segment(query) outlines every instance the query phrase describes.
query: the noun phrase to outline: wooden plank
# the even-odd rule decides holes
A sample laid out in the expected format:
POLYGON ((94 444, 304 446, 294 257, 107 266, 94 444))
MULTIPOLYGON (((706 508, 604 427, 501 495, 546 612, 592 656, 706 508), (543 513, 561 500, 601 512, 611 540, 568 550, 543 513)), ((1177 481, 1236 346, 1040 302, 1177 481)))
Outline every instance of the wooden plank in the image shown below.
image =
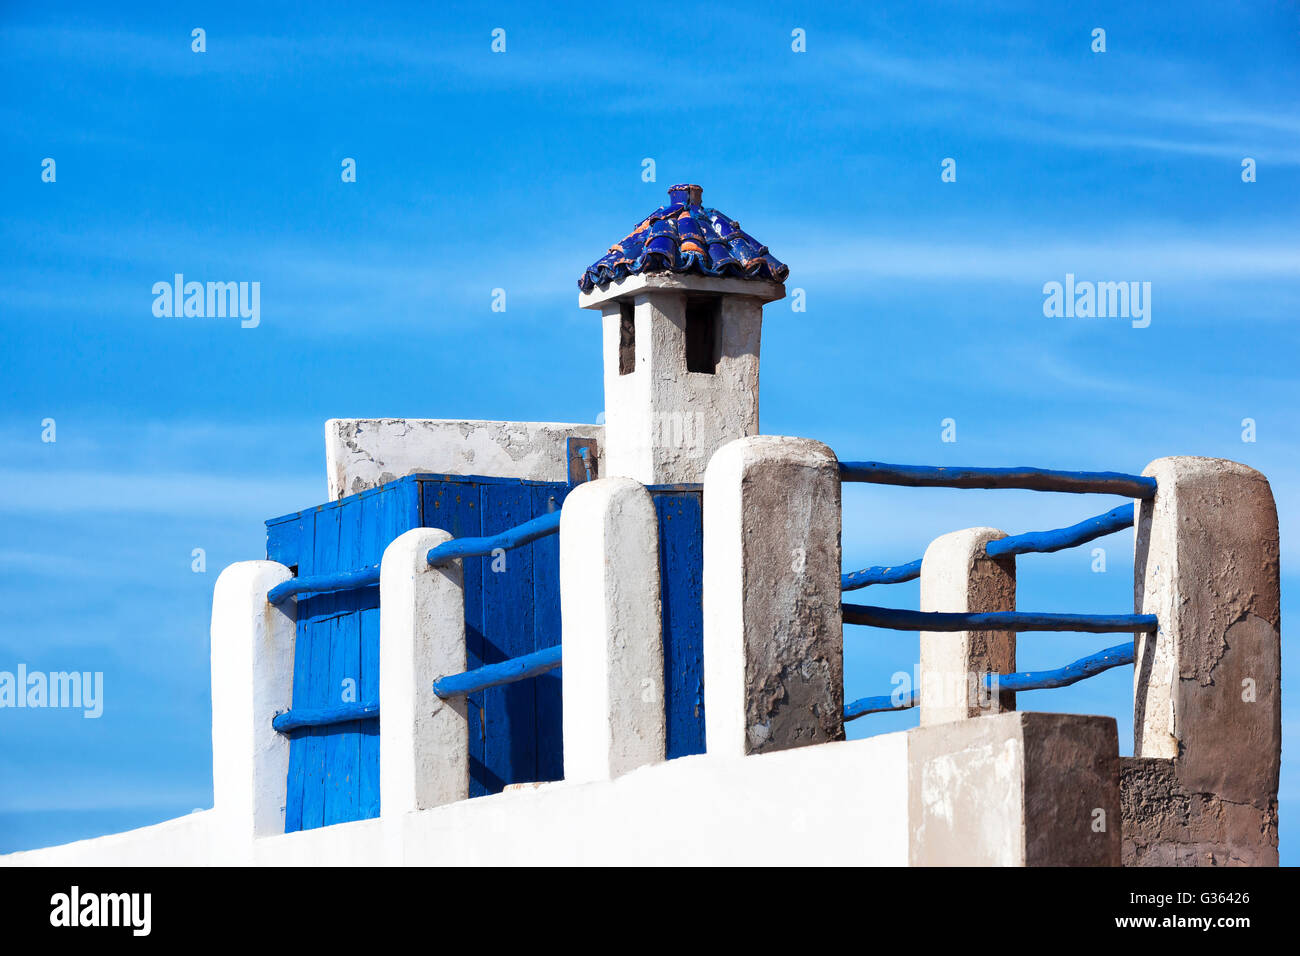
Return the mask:
MULTIPOLYGON (((301 829, 311 829, 324 825, 324 798, 328 735, 327 728, 312 727, 305 733, 302 742, 304 750, 303 771, 303 796, 301 816, 301 829)), ((329 661, 332 638, 333 618, 315 618, 307 624, 308 707, 313 709, 325 706, 324 689, 328 676, 329 661)))
MULTIPOLYGON (((386 486, 374 500, 375 520, 367 522, 364 530, 362 558, 366 564, 380 562, 384 550, 393 540, 420 523, 419 482, 404 479, 386 486)), ((379 816, 382 796, 379 783, 380 719, 358 721, 360 741, 357 804, 357 819, 379 816)), ((379 635, 380 617, 379 596, 377 588, 370 599, 365 600, 359 613, 361 663, 360 690, 361 700, 379 700, 379 635)))
MULTIPOLYGON (((328 690, 330 653, 333 635, 332 619, 337 613, 339 594, 323 593, 299 603, 300 616, 306 610, 307 620, 302 623, 308 651, 308 707, 322 708, 330 705, 328 690)), ((312 728, 304 737, 304 768, 302 829, 311 829, 323 825, 325 808, 325 782, 329 737, 328 728, 312 728)), ((312 572, 336 570, 339 544, 339 508, 327 507, 316 511, 312 553, 312 572)))
MULTIPOLYGON (((285 833, 294 832, 302 829, 306 746, 305 738, 311 734, 308 729, 290 734, 290 750, 286 792, 285 833)), ((299 617, 295 631, 295 652, 293 672, 291 707, 308 707, 310 670, 308 664, 310 653, 302 611, 306 602, 302 600, 299 604, 299 617)), ((310 555, 313 533, 300 536, 299 544, 306 547, 305 555, 310 555)), ((294 555, 294 563, 299 564, 299 555, 294 555)))
MULTIPOLYGON (((483 663, 491 664, 533 652, 533 564, 530 546, 484 557, 483 589, 483 663)), ((485 712, 484 781, 490 792, 498 792, 509 783, 536 781, 535 681, 529 680, 515 684, 491 688, 483 692, 485 712)), ((496 534, 532 519, 533 502, 530 487, 492 484, 479 486, 484 535, 496 534)))
POLYGON ((993 630, 1096 633, 1155 632, 1158 626, 1157 615, 1131 614, 1108 615, 1036 612, 929 612, 847 603, 842 605, 844 623, 907 631, 953 632, 973 630, 993 630))
MULTIPOLYGON (((421 481, 422 526, 444 529, 457 538, 481 536, 482 529, 479 487, 464 480, 438 480, 421 481)), ((483 619, 482 586, 484 558, 468 558, 463 560, 464 575, 466 654, 468 670, 483 665, 483 619)), ((484 756, 486 718, 482 693, 467 697, 470 730, 469 737, 470 797, 491 793, 483 760, 484 756)))
MULTIPOLYGON (((354 775, 351 758, 359 745, 356 732, 351 732, 356 725, 355 720, 319 728, 325 742, 326 754, 322 821, 325 826, 354 818, 350 814, 356 807, 350 793, 354 775)), ((331 619, 328 679, 322 693, 326 707, 338 706, 342 701, 341 686, 348 673, 357 615, 348 612, 331 619)))
POLYGON ((663 623, 666 738, 666 757, 672 758, 705 752, 705 721, 703 683, 702 556, 702 493, 697 491, 663 491, 652 489, 659 525, 661 589, 663 623))
POLYGON ((1010 488, 1071 493, 1092 493, 1113 494, 1142 499, 1153 498, 1156 493, 1156 480, 1152 477, 1113 472, 1068 471, 1022 467, 915 466, 869 461, 840 461, 841 481, 900 485, 911 487, 940 487, 990 489, 1005 489, 1010 488))
MULTIPOLYGON (((378 605, 378 589, 370 586, 338 595, 340 616, 335 623, 333 655, 330 660, 330 685, 328 694, 331 705, 341 704, 346 688, 359 695, 361 675, 361 616, 363 610, 378 605)), ((361 727, 359 721, 348 721, 329 728, 329 786, 326 790, 325 825, 360 819, 359 804, 361 757, 361 727)), ((373 541, 379 531, 376 512, 382 503, 382 492, 371 492, 339 500, 339 537, 338 568, 360 567, 378 563, 373 541)))
POLYGON ((306 527, 310 525, 310 520, 300 513, 266 522, 267 532, 267 559, 294 568, 298 566, 306 527))
MULTIPOLYGON (((535 541, 531 544, 533 565, 533 649, 537 652, 561 644, 560 590, 559 585, 559 535, 553 535, 535 541)), ((536 780, 563 780, 562 673, 562 669, 557 669, 534 678, 535 694, 536 780)), ((561 508, 569 487, 562 483, 535 485, 532 489, 532 515, 540 516, 561 508)))
MULTIPOLYGON (((296 832, 302 828, 303 785, 305 774, 305 738, 311 731, 303 730, 290 734, 289 764, 286 784, 285 832, 296 832)), ((299 567, 304 564, 309 568, 314 536, 314 517, 309 522, 300 513, 289 517, 299 525, 297 535, 283 538, 285 550, 277 552, 277 558, 270 551, 272 536, 268 529, 268 559, 279 561, 291 567, 299 567)), ((295 653, 292 682, 291 706, 307 707, 310 669, 306 662, 309 655, 305 634, 304 607, 295 608, 297 619, 295 630, 295 653)))

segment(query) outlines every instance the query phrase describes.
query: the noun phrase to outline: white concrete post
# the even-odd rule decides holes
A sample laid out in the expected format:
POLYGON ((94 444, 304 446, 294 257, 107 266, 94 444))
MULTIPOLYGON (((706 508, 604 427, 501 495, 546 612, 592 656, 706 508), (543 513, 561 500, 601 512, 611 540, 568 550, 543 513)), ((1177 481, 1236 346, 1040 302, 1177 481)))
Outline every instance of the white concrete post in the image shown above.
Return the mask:
POLYGON ((703 598, 706 741, 709 754, 739 755, 778 750, 843 739, 843 660, 840 579, 840 477, 834 452, 819 442, 799 438, 756 436, 728 443, 713 456, 705 478, 703 598))
POLYGON ((1118 736, 1114 718, 1063 714, 1011 712, 976 720, 957 720, 908 730, 909 863, 916 866, 1118 866, 1121 848, 1118 736))
POLYGON ((1125 763, 1125 862, 1155 864, 1277 864, 1277 796, 1281 749, 1279 540, 1276 506, 1267 480, 1252 468, 1223 459, 1175 457, 1154 460, 1142 473, 1158 480, 1157 495, 1137 508, 1135 548, 1135 606, 1139 612, 1158 616, 1158 633, 1138 636, 1135 668, 1134 759, 1125 763))
POLYGON ((380 587, 380 775, 381 815, 389 817, 469 798, 468 723, 464 696, 444 701, 432 692, 435 679, 466 670, 463 569, 461 560, 431 568, 426 559, 429 550, 453 537, 446 531, 433 528, 417 528, 405 532, 388 545, 382 557, 380 587))
POLYGON ((284 833, 290 741, 271 727, 275 715, 291 708, 296 622, 293 599, 274 606, 266 600, 267 591, 293 576, 286 566, 270 561, 246 561, 227 566, 215 584, 211 625, 211 680, 214 807, 223 825, 237 842, 284 833))
MULTIPOLYGON (((920 634, 920 724, 926 725, 1015 710, 1015 692, 1002 692, 995 699, 987 692, 983 675, 1009 673, 1015 671, 1016 634, 1010 631, 921 632, 920 634)), ((920 610, 969 613, 1015 611, 1016 602, 1016 569, 1014 557, 993 560, 984 553, 987 542, 1005 537, 1005 532, 991 528, 974 528, 948 533, 932 541, 922 559, 920 610)))
POLYGON ((563 699, 564 779, 568 781, 609 780, 642 765, 664 761, 666 741, 663 649, 657 516, 651 496, 643 485, 628 478, 608 478, 581 485, 567 496, 562 512, 560 536, 560 568, 564 690, 563 699))

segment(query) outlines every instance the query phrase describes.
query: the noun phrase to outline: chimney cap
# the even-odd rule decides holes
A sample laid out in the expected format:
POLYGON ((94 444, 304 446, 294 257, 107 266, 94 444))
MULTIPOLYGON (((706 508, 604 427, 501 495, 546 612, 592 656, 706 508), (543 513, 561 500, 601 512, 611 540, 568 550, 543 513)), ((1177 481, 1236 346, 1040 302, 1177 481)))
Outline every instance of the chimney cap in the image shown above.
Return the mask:
POLYGON ((670 203, 681 203, 699 206, 702 200, 702 187, 695 184, 678 184, 669 187, 668 192, 670 203))
POLYGON ((784 282, 789 273, 788 267, 770 254, 768 248, 740 229, 739 223, 717 210, 702 207, 702 187, 694 184, 677 184, 668 188, 669 204, 661 207, 640 223, 630 234, 584 271, 578 282, 581 292, 588 293, 597 286, 638 274, 662 272, 687 273, 784 282))

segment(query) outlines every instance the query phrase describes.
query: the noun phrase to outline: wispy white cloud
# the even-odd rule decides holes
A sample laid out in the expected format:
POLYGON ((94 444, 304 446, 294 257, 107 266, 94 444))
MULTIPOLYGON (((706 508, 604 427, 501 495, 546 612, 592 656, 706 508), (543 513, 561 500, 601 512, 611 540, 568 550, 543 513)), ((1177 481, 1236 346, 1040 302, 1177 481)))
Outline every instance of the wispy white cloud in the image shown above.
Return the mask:
POLYGON ((1205 239, 1186 229, 1181 235, 1061 240, 1059 231, 1023 229, 975 234, 954 224, 946 232, 964 232, 961 239, 899 235, 870 235, 846 225, 841 232, 811 231, 791 223, 775 223, 775 234, 784 235, 779 252, 784 261, 799 263, 799 277, 836 278, 850 283, 861 277, 936 280, 1042 282, 1061 279, 1067 271, 1083 279, 1190 279, 1207 280, 1300 279, 1300 245, 1292 236, 1262 237, 1257 234, 1228 235, 1207 229, 1205 239))
POLYGON ((144 473, 0 468, 0 484, 11 490, 0 498, 0 514, 62 514, 115 512, 171 516, 202 514, 209 517, 261 515, 280 501, 287 512, 324 498, 324 482, 322 477, 281 475, 260 478, 251 462, 247 477, 220 476, 198 472, 152 472, 144 473))

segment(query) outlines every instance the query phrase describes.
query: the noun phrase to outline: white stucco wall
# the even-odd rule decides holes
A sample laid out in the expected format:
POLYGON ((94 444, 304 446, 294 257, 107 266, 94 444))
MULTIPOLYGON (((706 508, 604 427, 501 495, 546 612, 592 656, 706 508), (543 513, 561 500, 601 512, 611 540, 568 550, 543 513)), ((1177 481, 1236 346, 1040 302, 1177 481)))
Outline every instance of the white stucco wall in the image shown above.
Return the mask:
POLYGON ((604 426, 594 424, 413 419, 330 419, 325 426, 329 501, 415 473, 468 474, 548 481, 567 481, 566 440, 571 437, 596 439, 603 457, 604 426))
POLYGON ((579 784, 560 782, 483 797, 401 815, 252 840, 235 838, 212 810, 136 831, 51 848, 0 856, 0 865, 144 865, 209 864, 310 865, 409 864, 447 866, 486 864, 685 864, 728 863, 766 866, 799 864, 906 865, 908 860, 908 744, 906 732, 748 757, 720 758, 700 755, 642 767, 614 780, 579 784))

